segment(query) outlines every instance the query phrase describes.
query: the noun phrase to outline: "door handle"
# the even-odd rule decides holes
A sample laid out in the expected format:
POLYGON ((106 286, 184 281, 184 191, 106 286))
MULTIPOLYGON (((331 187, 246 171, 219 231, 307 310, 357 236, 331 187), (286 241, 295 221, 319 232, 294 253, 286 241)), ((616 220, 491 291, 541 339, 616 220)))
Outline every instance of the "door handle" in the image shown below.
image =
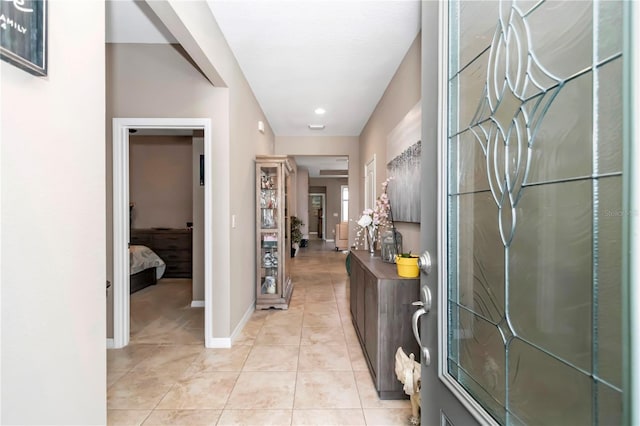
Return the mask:
POLYGON ((421 271, 427 275, 431 272, 432 266, 431 256, 430 255, 428 251, 425 251, 419 256, 418 261, 418 266, 421 271))
POLYGON ((418 326, 420 317, 430 311, 431 305, 431 294, 429 288, 425 286, 421 288, 421 300, 412 303, 413 306, 420 306, 420 308, 416 310, 412 316, 412 328, 414 336, 420 348, 423 362, 426 366, 430 366, 430 353, 428 349, 422 345, 418 326))

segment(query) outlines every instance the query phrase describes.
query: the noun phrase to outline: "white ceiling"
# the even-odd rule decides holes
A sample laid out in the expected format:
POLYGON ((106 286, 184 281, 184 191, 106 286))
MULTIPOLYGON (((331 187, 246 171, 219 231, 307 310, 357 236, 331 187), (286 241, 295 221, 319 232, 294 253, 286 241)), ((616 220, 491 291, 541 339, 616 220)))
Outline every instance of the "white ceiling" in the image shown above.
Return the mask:
POLYGON ((305 135, 359 135, 407 51, 420 29, 420 3, 416 1, 360 1, 356 0, 342 1, 307 0, 303 1, 222 1, 208 0, 209 5, 276 135, 296 136, 305 135), (321 131, 308 130, 308 124, 325 124, 325 129, 321 131), (326 110, 325 116, 318 116, 313 112, 319 106, 326 110))
MULTIPOLYGON (((337 135, 359 135, 407 51, 420 29, 420 2, 413 0, 283 0, 206 0, 214 15, 276 135, 280 136, 337 135), (314 131, 308 129, 308 124, 325 124, 324 130, 314 131), (313 112, 319 106, 326 110, 325 116, 318 116, 313 112)), ((159 43, 176 42, 143 1, 140 5, 132 0, 107 1, 107 41, 122 43, 159 43)))

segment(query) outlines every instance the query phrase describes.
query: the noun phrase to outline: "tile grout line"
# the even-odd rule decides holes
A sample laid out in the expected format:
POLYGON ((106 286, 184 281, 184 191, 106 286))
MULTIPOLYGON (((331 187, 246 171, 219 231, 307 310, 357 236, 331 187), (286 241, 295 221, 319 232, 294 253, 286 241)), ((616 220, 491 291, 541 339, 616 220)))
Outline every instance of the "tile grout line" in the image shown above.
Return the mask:
POLYGON ((261 332, 264 326, 266 318, 261 324, 255 338, 250 346, 252 346, 248 353, 241 366, 233 386, 230 391, 226 399, 217 421, 216 420, 216 425, 219 423, 225 410, 227 410, 227 406, 230 398, 238 383, 240 377, 243 371, 247 361, 252 351, 255 346, 255 342, 258 336, 261 332))
MULTIPOLYGON (((297 340, 297 356, 295 370, 295 378, 291 411, 291 425, 294 421, 296 395, 301 391, 298 387, 302 349, 307 349, 302 344, 305 317, 315 313, 308 310, 308 303, 313 304, 328 302, 327 307, 328 311, 321 309, 317 314, 321 318, 320 322, 311 328, 326 328, 333 329, 334 326, 327 327, 328 317, 339 319, 342 337, 340 347, 346 347, 346 353, 348 357, 348 366, 355 384, 355 389, 358 393, 359 411, 365 421, 364 412, 364 406, 356 378, 356 371, 352 362, 350 342, 347 338, 346 327, 351 326, 348 321, 350 314, 344 298, 349 302, 349 296, 346 291, 349 287, 348 279, 344 273, 338 273, 338 264, 332 266, 332 256, 326 256, 320 250, 318 262, 312 262, 312 275, 318 276, 322 273, 316 270, 326 266, 329 271, 329 282, 314 282, 312 277, 308 277, 310 285, 302 286, 298 289, 303 294, 302 299, 296 302, 296 310, 299 310, 303 321, 299 328, 299 334, 297 340), (317 300, 313 295, 315 289, 326 289, 331 288, 331 296, 330 301, 325 299, 326 292, 320 291, 316 294, 321 300, 317 300), (338 304, 338 296, 340 292, 340 302, 338 304), (348 309, 341 309, 342 305, 348 309)), ((232 387, 225 400, 216 422, 220 422, 223 412, 229 408, 230 397, 235 389, 252 352, 256 346, 257 339, 264 331, 270 317, 272 316, 267 316, 256 324, 256 337, 242 345, 250 347, 243 361, 232 387)), ((156 410, 167 394, 175 389, 180 381, 179 379, 172 383, 170 388, 159 400, 159 401, 142 422, 147 421, 156 410)), ((310 408, 299 410, 323 411, 342 410, 342 408, 332 407, 310 408)), ((206 354, 206 349, 188 365, 185 372, 196 364, 200 358, 206 354)), ((294 266, 304 268, 307 260, 314 259, 311 255, 319 253, 308 253, 309 257, 303 257, 303 262, 294 266)), ((126 370, 125 375, 133 371, 143 360, 126 370)), ((319 343, 323 345, 334 345, 336 341, 332 340, 328 343, 319 343)), ((339 260, 343 260, 341 255, 339 260)))
MULTIPOLYGON (((291 412, 290 425, 293 425, 295 405, 296 396, 297 392, 298 378, 300 362, 300 356, 302 336, 302 329, 304 324, 304 320, 305 308, 303 303, 302 311, 303 313, 303 319, 300 326, 300 338, 298 342, 298 355, 296 365, 295 377, 294 382, 294 389, 292 401, 291 406, 291 412)), ((306 293, 305 295, 305 302, 306 300, 306 293)))

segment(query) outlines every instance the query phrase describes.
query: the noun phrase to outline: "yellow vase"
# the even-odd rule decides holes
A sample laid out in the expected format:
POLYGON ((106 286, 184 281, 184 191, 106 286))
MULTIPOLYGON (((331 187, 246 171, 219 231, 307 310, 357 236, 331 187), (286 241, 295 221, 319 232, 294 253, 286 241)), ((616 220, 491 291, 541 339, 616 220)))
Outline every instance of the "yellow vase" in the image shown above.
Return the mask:
POLYGON ((397 272, 399 276, 407 278, 414 278, 419 276, 418 260, 418 256, 413 256, 408 258, 397 256, 396 257, 397 272))

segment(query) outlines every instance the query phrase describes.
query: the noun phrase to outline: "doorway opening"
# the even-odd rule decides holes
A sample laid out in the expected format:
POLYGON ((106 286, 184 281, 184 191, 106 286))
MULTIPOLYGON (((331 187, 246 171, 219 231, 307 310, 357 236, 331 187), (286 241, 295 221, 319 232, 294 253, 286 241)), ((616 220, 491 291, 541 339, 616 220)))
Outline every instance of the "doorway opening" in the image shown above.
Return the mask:
POLYGON ((204 157, 203 132, 186 129, 130 129, 129 144, 129 159, 130 251, 131 255, 130 284, 130 343, 135 344, 168 344, 180 342, 204 345, 204 256, 203 251, 204 187, 200 181, 199 171, 203 170, 199 159, 204 157))
POLYGON ((311 239, 318 239, 325 240, 327 239, 326 232, 326 220, 325 216, 326 212, 326 204, 325 193, 309 193, 309 232, 311 239))
MULTIPOLYGON (((129 244, 131 235, 129 158, 130 144, 129 136, 132 129, 147 131, 169 130, 174 131, 201 131, 205 158, 212 158, 212 143, 210 119, 190 119, 114 118, 113 123, 113 257, 114 264, 113 289, 113 317, 114 321, 113 348, 121 348, 127 345, 130 339, 130 263, 129 244)), ((206 185, 206 181, 211 183, 213 174, 211 167, 205 167, 201 174, 204 181, 204 209, 203 232, 204 248, 203 252, 204 262, 204 334, 205 347, 212 347, 211 326, 211 298, 213 283, 211 259, 213 235, 211 226, 213 191, 213 185, 206 185)), ((199 304, 191 306, 203 306, 199 304)))
MULTIPOLYGON (((298 214, 304 222, 302 229, 303 235, 303 241, 310 239, 319 239, 331 243, 336 242, 336 230, 341 222, 349 223, 348 212, 343 209, 344 188, 352 189, 357 192, 354 168, 350 166, 348 155, 320 155, 316 156, 296 155, 295 159, 298 170, 298 214)), ((346 203, 353 202, 347 198, 346 203)))

